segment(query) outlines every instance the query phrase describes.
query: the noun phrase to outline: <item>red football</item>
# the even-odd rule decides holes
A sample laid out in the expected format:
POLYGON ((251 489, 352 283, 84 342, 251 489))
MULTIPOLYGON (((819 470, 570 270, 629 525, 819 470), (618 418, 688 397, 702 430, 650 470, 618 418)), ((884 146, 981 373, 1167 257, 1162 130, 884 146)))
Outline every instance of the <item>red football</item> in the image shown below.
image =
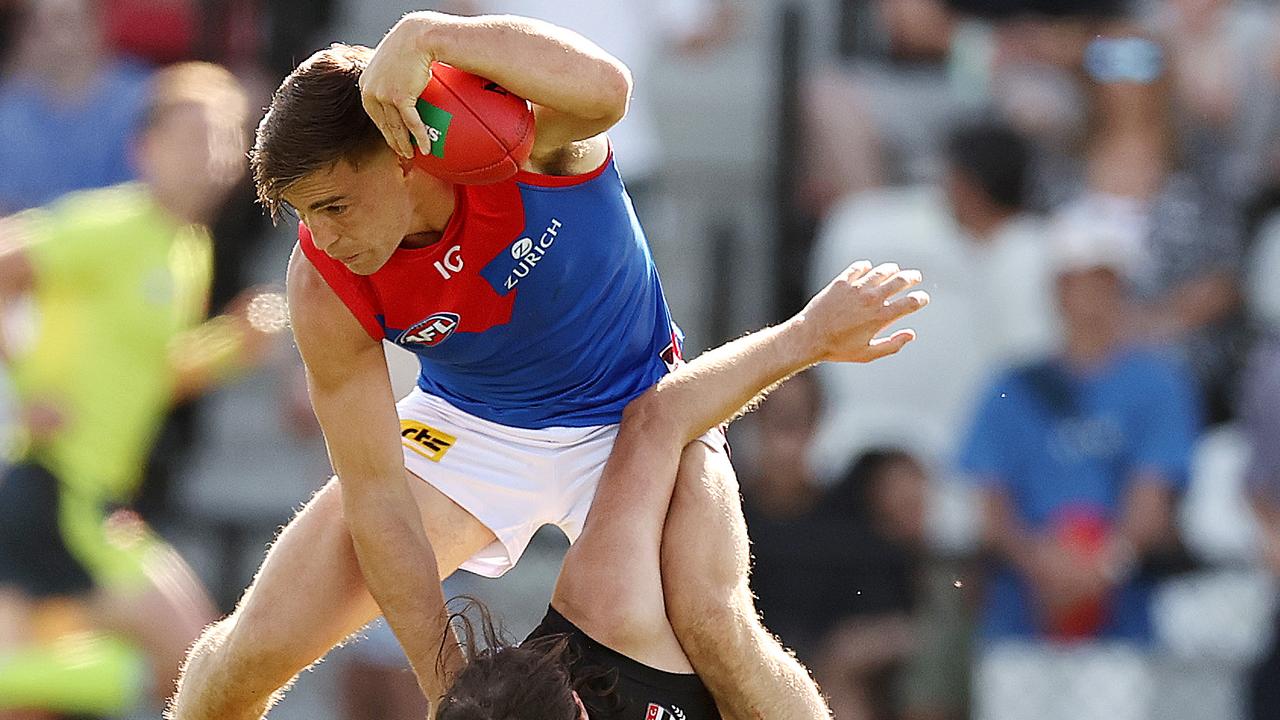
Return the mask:
POLYGON ((452 182, 464 184, 490 184, 511 178, 528 158, 534 139, 534 117, 529 103, 493 82, 443 63, 432 64, 432 77, 417 103, 418 112, 426 126, 431 140, 430 148, 419 147, 415 157, 416 165, 433 175, 452 182))

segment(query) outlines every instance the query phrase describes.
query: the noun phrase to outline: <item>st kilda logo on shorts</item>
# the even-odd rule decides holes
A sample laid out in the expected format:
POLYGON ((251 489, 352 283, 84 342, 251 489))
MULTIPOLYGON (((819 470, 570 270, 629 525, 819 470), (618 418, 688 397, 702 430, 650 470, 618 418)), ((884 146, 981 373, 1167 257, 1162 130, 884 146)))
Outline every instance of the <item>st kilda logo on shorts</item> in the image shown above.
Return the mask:
POLYGON ((678 707, 673 705, 669 708, 651 702, 648 706, 645 720, 686 720, 685 713, 678 707))
POLYGON ((433 347, 439 344, 452 335, 460 322, 460 316, 452 312, 438 312, 411 326, 398 337, 396 343, 402 345, 410 345, 415 344, 427 347, 433 347))

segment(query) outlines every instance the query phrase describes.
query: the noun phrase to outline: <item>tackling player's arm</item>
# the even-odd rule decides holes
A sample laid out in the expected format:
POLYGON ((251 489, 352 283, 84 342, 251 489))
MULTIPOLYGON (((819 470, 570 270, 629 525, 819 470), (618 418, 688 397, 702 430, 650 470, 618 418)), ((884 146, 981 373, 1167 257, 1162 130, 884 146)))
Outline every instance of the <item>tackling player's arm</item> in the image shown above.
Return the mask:
POLYGON ((417 113, 414 103, 430 78, 430 62, 438 60, 493 81, 533 103, 536 120, 536 136, 530 160, 532 170, 569 175, 590 171, 604 162, 608 149, 603 133, 624 117, 631 92, 631 75, 624 64, 581 35, 539 20, 513 16, 462 17, 427 11, 407 14, 383 39, 360 79, 365 107, 394 150, 407 157, 412 157, 411 132, 423 147, 429 146, 426 129, 417 113))
POLYGON ((410 660, 424 692, 435 703, 446 687, 441 675, 452 673, 462 663, 459 652, 440 653, 447 626, 436 558, 427 539, 415 501, 408 486, 400 441, 399 424, 382 345, 369 336, 296 247, 288 273, 288 297, 294 335, 304 362, 312 404, 325 437, 332 465, 340 480, 344 514, 367 587, 383 611, 410 660), (438 656, 445 667, 437 667, 438 656))
POLYGON ((772 387, 791 375, 819 362, 869 362, 896 353, 914 337, 913 331, 901 330, 881 339, 876 336, 893 323, 928 303, 928 293, 917 292, 895 297, 922 281, 918 270, 903 271, 892 262, 872 268, 869 262, 859 261, 836 278, 799 313, 778 326, 764 329, 702 354, 688 365, 669 375, 627 407, 626 416, 632 426, 650 426, 640 437, 656 431, 681 447, 714 426, 748 410, 772 387))
POLYGON ((660 579, 648 584, 636 579, 660 577, 658 549, 683 447, 701 434, 750 407, 769 388, 809 366, 823 361, 867 362, 899 352, 915 335, 901 330, 881 339, 877 337, 886 327, 927 304, 929 296, 921 291, 895 297, 920 282, 920 274, 889 264, 874 268, 864 262, 852 265, 789 321, 744 337, 707 352, 671 374, 629 404, 581 537, 568 554, 554 602, 590 636, 637 660, 659 666, 673 662, 660 639, 671 631, 664 614, 648 612, 651 606, 662 607, 661 599, 644 598, 645 592, 662 592, 660 579), (625 568, 619 568, 619 557, 626 558, 625 568))

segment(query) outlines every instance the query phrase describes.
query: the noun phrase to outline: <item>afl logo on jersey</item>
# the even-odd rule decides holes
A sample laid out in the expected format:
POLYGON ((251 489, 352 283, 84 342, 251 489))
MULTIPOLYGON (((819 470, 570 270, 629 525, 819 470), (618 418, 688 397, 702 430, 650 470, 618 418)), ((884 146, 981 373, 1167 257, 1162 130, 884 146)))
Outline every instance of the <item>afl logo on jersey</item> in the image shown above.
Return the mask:
POLYGON ((460 321, 460 315, 450 312, 440 312, 432 315, 408 328, 396 340, 397 344, 404 345, 417 344, 429 347, 436 346, 453 334, 460 321))

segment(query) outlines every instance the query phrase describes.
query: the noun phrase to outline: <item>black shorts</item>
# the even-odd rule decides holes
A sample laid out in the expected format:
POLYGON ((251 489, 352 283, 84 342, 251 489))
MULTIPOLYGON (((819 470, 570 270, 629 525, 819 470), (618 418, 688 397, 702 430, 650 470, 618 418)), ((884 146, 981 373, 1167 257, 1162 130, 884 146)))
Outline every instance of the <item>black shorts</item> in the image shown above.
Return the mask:
POLYGON ((38 463, 24 462, 0 472, 0 588, 13 588, 33 598, 57 596, 77 596, 88 592, 93 586, 92 578, 83 564, 72 554, 65 541, 60 522, 61 487, 56 477, 38 463))
POLYGON ((706 687, 696 675, 665 672, 645 665, 593 640, 553 608, 549 608, 541 624, 530 634, 528 639, 559 635, 567 636, 574 658, 569 671, 577 678, 583 673, 597 674, 601 668, 609 672, 612 688, 607 697, 582 697, 591 710, 591 720, 719 720, 720 716, 715 703, 706 687))

